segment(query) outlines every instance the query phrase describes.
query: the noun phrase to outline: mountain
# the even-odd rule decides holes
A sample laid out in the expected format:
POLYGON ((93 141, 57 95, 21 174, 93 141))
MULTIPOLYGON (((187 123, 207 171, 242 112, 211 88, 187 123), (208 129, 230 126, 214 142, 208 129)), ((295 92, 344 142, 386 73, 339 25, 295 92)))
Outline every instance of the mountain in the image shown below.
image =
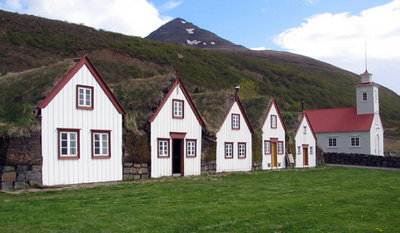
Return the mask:
POLYGON ((163 42, 174 43, 184 46, 197 48, 219 50, 238 51, 242 51, 247 50, 244 46, 236 45, 231 42, 220 37, 209 31, 202 29, 191 23, 181 18, 177 18, 163 25, 159 28, 148 35, 145 39, 149 39, 163 42))
MULTIPOLYGON (((87 54, 127 112, 125 123, 128 128, 144 134, 148 120, 160 104, 176 76, 178 52, 185 56, 179 61, 180 76, 204 119, 209 131, 215 131, 212 127, 218 116, 207 109, 223 109, 223 101, 217 101, 232 94, 236 85, 241 85, 240 97, 253 125, 259 124, 260 109, 271 97, 275 98, 286 120, 293 120, 302 109, 301 101, 304 100, 306 109, 313 109, 355 106, 355 91, 354 86, 360 83, 360 76, 311 58, 289 53, 273 51, 230 50, 228 45, 221 51, 217 50, 193 48, 172 43, 166 43, 99 30, 87 26, 33 16, 0 11, 0 134, 19 134, 25 129, 37 125, 37 105, 54 84, 66 74, 74 61, 87 54)), ((380 87, 381 115, 385 129, 385 135, 400 135, 400 96, 386 88, 380 87)))

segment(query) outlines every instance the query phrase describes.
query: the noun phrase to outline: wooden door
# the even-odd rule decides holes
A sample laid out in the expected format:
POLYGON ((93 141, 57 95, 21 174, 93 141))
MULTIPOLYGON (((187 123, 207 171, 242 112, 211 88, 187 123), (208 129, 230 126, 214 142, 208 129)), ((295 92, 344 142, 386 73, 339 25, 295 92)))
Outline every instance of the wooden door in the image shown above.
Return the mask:
POLYGON ((308 166, 308 149, 309 148, 305 147, 303 149, 303 164, 304 166, 308 166))
POLYGON ((271 147, 272 163, 272 167, 277 167, 277 142, 271 142, 271 147))

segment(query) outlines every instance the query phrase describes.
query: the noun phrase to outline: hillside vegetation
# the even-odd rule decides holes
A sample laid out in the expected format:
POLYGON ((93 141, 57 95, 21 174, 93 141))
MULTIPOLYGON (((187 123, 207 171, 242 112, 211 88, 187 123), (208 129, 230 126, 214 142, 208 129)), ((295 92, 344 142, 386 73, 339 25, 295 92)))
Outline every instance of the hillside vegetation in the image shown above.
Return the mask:
MULTIPOLYGON (((109 85, 127 112, 126 121, 127 126, 140 131, 144 129, 149 118, 163 98, 176 77, 177 53, 183 54, 184 58, 180 60, 180 75, 190 93, 217 99, 221 96, 213 93, 233 93, 235 85, 241 85, 241 98, 248 112, 258 111, 257 98, 275 98, 283 112, 301 112, 301 100, 304 100, 306 109, 341 107, 355 106, 355 86, 361 81, 357 75, 306 57, 275 51, 234 53, 196 49, 98 30, 85 26, 31 16, 0 11, 0 75, 0 131, 4 132, 14 127, 18 128, 34 125, 38 122, 34 117, 35 107, 53 85, 68 72, 73 60, 88 55, 100 73, 109 85)), ((380 90, 381 114, 387 135, 400 135, 400 96, 381 86, 380 90)), ((213 115, 204 110, 199 110, 203 117, 212 119, 213 115)), ((198 109, 206 109, 203 105, 198 109)))

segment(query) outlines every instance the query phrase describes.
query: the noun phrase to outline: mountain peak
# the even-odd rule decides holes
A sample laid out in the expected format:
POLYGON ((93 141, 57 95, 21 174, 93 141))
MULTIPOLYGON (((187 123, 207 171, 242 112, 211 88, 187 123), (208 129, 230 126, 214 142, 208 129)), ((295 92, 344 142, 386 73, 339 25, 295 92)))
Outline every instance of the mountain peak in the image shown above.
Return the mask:
POLYGON ((159 28, 148 35, 145 39, 149 39, 164 42, 175 43, 181 45, 190 47, 194 47, 206 49, 225 50, 247 50, 243 46, 237 45, 229 41, 224 39, 209 31, 202 29, 195 25, 181 18, 177 18, 163 25, 159 28))

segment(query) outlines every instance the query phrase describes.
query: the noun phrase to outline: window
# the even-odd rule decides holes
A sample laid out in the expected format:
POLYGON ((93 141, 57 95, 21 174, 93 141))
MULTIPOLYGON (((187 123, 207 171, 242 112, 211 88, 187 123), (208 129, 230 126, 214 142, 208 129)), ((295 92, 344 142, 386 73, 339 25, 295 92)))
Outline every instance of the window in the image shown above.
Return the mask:
POLYGON ((363 92, 362 95, 362 101, 368 101, 368 93, 367 92, 363 92))
POLYGON ((238 114, 232 114, 232 129, 240 129, 240 115, 238 114))
POLYGON ((196 157, 196 140, 189 140, 188 138, 187 143, 187 157, 196 157))
POLYGON ((158 139, 158 157, 161 158, 169 158, 169 139, 158 139))
POLYGON ((111 147, 110 140, 110 132, 112 131, 106 130, 92 130, 92 158, 111 158, 111 150, 110 145, 111 147))
POLYGON ((307 126, 303 126, 303 133, 306 134, 307 134, 307 126))
POLYGON ((360 145, 360 138, 358 137, 351 137, 351 142, 350 143, 351 147, 359 147, 360 145))
POLYGON ((336 138, 328 138, 328 147, 337 147, 337 143, 336 138))
POLYGON ((271 115, 271 128, 277 128, 277 116, 275 115, 271 115))
POLYGON ((228 159, 232 159, 233 157, 233 143, 225 143, 225 158, 228 159))
POLYGON ((239 159, 243 159, 246 158, 246 143, 238 143, 238 157, 239 159))
POLYGON ((270 154, 271 153, 270 144, 271 146, 270 141, 265 141, 265 154, 270 154))
POLYGON ((312 154, 313 154, 313 146, 309 146, 311 147, 308 149, 310 149, 309 153, 312 154))
POLYGON ((280 141, 278 143, 278 154, 283 154, 284 152, 283 147, 283 143, 284 142, 280 141))
POLYGON ((184 101, 182 100, 178 100, 174 99, 173 102, 173 118, 183 119, 184 117, 184 101))
POLYGON ((79 159, 79 144, 80 140, 79 135, 79 129, 63 129, 59 128, 58 131, 58 140, 59 150, 58 155, 59 159, 79 159))
POLYGON ((93 87, 87 86, 77 85, 77 108, 80 109, 84 109, 93 110, 93 87))
POLYGON ((297 150, 298 148, 297 153, 300 154, 301 154, 301 147, 299 145, 298 147, 297 150))

